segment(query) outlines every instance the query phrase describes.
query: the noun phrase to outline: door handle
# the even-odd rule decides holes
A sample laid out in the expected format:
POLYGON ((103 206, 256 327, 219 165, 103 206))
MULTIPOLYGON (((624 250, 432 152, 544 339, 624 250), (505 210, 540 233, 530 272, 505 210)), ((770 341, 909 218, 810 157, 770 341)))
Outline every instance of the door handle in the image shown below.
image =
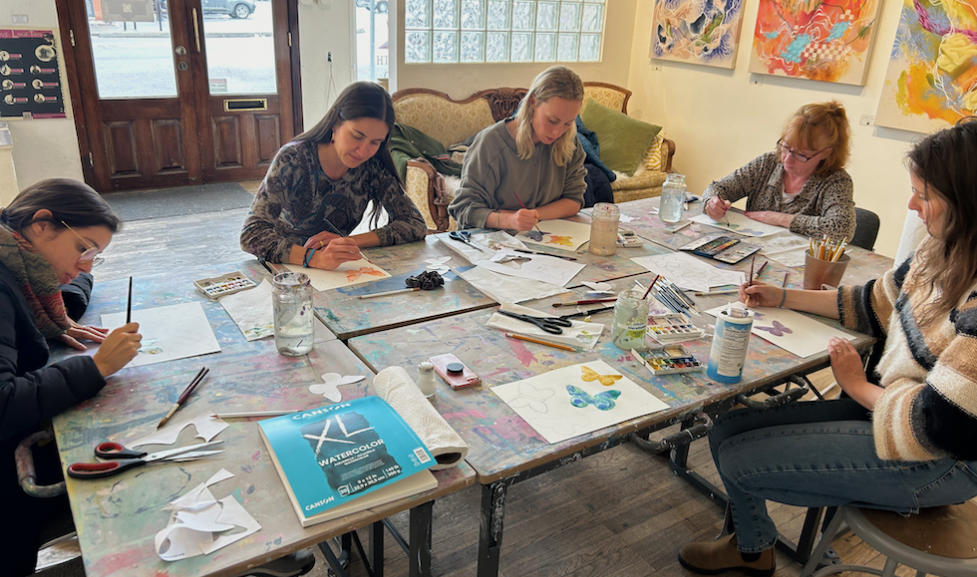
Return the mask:
POLYGON ((187 51, 185 47, 181 46, 177 46, 175 49, 175 53, 180 56, 183 56, 187 54, 187 51))
POLYGON ((192 12, 193 28, 194 34, 196 51, 198 54, 201 53, 201 46, 200 37, 199 22, 198 18, 197 9, 193 7, 192 12))

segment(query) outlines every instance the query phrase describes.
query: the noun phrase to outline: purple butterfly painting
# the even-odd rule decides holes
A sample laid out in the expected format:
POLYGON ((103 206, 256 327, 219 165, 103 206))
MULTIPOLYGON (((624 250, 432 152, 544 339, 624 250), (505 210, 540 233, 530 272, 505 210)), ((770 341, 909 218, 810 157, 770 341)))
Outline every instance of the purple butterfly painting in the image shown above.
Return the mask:
POLYGON ((756 327, 759 330, 767 331, 768 332, 775 336, 781 337, 787 334, 792 334, 793 331, 776 320, 772 320, 773 326, 769 327, 760 326, 756 327))

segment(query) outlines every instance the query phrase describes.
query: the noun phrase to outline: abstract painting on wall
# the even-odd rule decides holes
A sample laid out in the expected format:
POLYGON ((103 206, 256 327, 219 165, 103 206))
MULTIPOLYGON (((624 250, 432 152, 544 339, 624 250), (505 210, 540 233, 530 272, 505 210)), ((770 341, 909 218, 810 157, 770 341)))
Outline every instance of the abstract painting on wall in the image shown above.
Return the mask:
POLYGON ((904 0, 900 19, 891 53, 876 119, 878 125, 927 133, 947 126, 966 116, 977 114, 977 0, 945 0, 925 3, 918 0, 904 0))
POLYGON ((881 0, 840 0, 830 3, 817 0, 760 0, 749 72, 864 86, 881 0))
POLYGON ((691 63, 733 69, 742 22, 742 0, 659 0, 654 9, 651 58, 691 63))

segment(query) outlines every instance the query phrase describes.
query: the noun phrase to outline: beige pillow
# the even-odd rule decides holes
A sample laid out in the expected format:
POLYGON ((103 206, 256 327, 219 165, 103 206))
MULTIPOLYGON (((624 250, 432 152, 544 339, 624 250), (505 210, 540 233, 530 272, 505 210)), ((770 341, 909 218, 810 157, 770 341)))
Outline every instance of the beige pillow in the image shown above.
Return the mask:
POLYGON ((663 128, 656 136, 646 151, 641 162, 642 166, 648 170, 663 172, 666 161, 665 156, 667 149, 663 143, 665 136, 665 129, 663 128))

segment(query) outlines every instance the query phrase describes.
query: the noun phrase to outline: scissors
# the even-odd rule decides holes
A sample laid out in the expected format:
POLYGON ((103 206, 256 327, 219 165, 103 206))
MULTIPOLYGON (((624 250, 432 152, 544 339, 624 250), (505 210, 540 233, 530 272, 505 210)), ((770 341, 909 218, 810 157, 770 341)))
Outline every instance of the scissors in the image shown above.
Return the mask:
POLYGON ((569 320, 561 317, 555 318, 548 318, 536 317, 499 310, 498 312, 509 317, 536 325, 539 329, 551 334, 563 334, 562 327, 571 327, 573 323, 569 320))
POLYGON ((96 457, 106 461, 93 463, 81 462, 70 465, 67 471, 68 476, 78 479, 93 479, 113 476, 123 471, 157 461, 177 461, 194 460, 223 452, 222 450, 210 451, 202 450, 224 443, 219 440, 210 442, 194 444, 174 449, 151 453, 129 449, 120 444, 112 442, 105 442, 96 446, 94 452, 96 457))
POLYGON ((474 243, 471 239, 471 233, 467 231, 453 231, 449 233, 449 238, 457 241, 462 242, 474 247, 483 252, 486 251, 482 247, 474 243))

